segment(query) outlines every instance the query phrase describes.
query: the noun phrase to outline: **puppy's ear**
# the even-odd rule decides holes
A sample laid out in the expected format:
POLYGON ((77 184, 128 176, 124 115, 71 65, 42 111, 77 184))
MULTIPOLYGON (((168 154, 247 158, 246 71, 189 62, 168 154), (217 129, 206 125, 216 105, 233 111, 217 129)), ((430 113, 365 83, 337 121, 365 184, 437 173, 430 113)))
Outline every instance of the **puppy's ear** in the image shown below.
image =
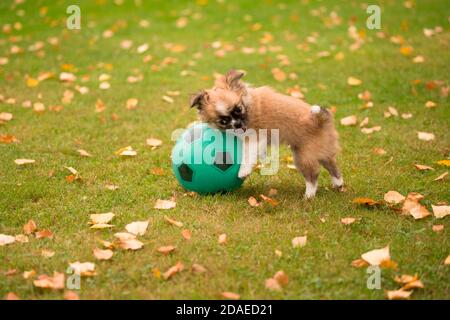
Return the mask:
POLYGON ((225 81, 229 88, 233 90, 241 89, 243 86, 240 80, 245 74, 244 72, 234 70, 233 68, 232 70, 228 71, 226 75, 225 76, 225 81))
POLYGON ((207 100, 208 96, 206 91, 203 90, 191 96, 190 105, 191 109, 193 107, 197 107, 197 109, 201 109, 207 100))

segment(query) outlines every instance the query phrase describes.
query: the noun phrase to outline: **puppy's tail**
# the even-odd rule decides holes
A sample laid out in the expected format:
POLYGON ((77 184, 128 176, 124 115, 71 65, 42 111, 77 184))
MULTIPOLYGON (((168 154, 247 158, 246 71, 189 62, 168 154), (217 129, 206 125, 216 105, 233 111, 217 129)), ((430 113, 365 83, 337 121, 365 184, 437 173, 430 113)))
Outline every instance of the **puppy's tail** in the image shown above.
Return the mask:
POLYGON ((327 124, 332 123, 333 119, 333 117, 331 113, 325 108, 323 108, 317 105, 313 105, 312 107, 311 105, 311 113, 314 120, 317 124, 320 128, 321 127, 327 124))

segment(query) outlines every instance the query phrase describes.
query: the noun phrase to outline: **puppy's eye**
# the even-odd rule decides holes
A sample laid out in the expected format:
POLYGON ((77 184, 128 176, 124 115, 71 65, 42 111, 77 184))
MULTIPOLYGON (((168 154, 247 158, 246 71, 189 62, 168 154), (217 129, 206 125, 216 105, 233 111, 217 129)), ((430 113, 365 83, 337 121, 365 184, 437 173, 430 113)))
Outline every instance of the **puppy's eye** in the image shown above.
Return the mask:
POLYGON ((239 106, 235 106, 233 110, 233 113, 237 114, 241 114, 242 110, 243 109, 239 106))
POLYGON ((220 124, 226 126, 224 125, 228 125, 230 121, 230 119, 228 118, 221 118, 219 121, 220 124))

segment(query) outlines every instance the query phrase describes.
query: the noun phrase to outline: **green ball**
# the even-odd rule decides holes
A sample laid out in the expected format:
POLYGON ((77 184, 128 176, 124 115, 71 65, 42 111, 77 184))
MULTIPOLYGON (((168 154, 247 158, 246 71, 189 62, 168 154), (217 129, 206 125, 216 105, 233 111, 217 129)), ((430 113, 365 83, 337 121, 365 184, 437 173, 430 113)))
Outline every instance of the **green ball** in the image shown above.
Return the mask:
POLYGON ((238 177, 242 148, 242 143, 240 139, 232 133, 226 132, 211 128, 205 123, 200 123, 192 126, 184 131, 177 141, 172 151, 172 168, 177 179, 185 189, 202 194, 207 194, 231 191, 241 186, 244 181, 238 177))

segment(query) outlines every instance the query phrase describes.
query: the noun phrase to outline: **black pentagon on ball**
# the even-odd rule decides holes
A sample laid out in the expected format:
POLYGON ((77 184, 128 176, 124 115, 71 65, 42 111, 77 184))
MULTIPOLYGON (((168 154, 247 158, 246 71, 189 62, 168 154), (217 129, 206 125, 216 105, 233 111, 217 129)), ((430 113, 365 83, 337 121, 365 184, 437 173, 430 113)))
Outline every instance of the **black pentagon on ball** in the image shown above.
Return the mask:
POLYGON ((230 153, 226 152, 216 152, 216 156, 215 158, 214 165, 218 168, 223 171, 225 171, 232 166, 233 166, 233 160, 231 157, 230 153))
POLYGON ((185 134, 184 138, 187 143, 191 143, 196 140, 200 138, 201 138, 203 130, 200 128, 195 128, 191 130, 190 130, 185 134))
POLYGON ((178 168, 178 170, 182 179, 188 182, 192 182, 193 174, 193 170, 186 164, 182 163, 178 168))

